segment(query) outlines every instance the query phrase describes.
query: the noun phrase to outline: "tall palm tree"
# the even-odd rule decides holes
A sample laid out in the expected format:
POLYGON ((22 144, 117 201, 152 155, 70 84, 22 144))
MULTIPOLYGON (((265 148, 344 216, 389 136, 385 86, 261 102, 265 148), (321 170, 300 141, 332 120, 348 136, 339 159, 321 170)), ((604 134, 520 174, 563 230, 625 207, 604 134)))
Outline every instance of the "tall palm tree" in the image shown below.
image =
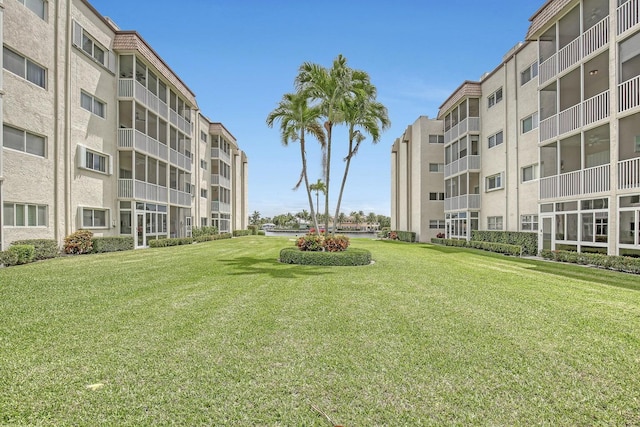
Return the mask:
POLYGON ((345 221, 346 223, 347 218, 346 214, 344 212, 340 212, 340 213, 338 216, 338 223, 340 224, 340 228, 342 228, 342 227, 345 221))
POLYGON ((339 211, 350 166, 351 160, 357 153, 361 143, 365 138, 363 132, 371 136, 373 145, 380 141, 381 132, 387 129, 391 125, 386 107, 376 100, 376 88, 370 82, 368 76, 363 72, 359 72, 365 74, 357 82, 353 97, 345 99, 341 105, 343 118, 348 127, 348 134, 349 138, 347 155, 344 159, 345 163, 345 167, 338 198, 336 206, 336 216, 339 211))
POLYGON ((366 220, 370 226, 372 230, 374 227, 374 225, 377 221, 377 217, 375 213, 373 212, 371 212, 367 215, 366 220))
POLYGON ((298 141, 300 144, 302 167, 300 177, 294 189, 298 189, 302 181, 304 182, 312 217, 317 231, 319 229, 313 203, 307 172, 307 164, 305 142, 305 134, 308 133, 314 136, 323 147, 325 144, 325 134, 319 120, 321 116, 321 110, 318 106, 313 107, 309 106, 306 95, 298 93, 294 94, 289 93, 284 95, 278 105, 267 117, 266 122, 269 127, 273 126, 275 122, 280 122, 280 130, 283 144, 287 146, 290 141, 298 141))
POLYGON ((319 194, 321 191, 324 195, 326 192, 326 187, 324 183, 321 179, 318 179, 316 183, 310 185, 310 187, 311 191, 315 191, 316 195, 316 208, 318 212, 320 211, 319 204, 319 194))

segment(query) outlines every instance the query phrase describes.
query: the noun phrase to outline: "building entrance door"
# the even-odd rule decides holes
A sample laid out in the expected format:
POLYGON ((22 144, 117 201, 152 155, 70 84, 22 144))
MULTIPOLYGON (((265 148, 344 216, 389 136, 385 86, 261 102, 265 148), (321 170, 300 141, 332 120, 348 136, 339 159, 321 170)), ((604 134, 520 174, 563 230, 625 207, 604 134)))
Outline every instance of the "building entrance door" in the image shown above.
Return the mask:
POLYGON ((137 216, 136 227, 136 248, 140 248, 145 247, 145 217, 144 213, 137 213, 136 218, 137 216))
POLYGON ((542 249, 552 250, 553 246, 553 234, 554 236, 553 228, 554 222, 551 216, 542 217, 542 249))

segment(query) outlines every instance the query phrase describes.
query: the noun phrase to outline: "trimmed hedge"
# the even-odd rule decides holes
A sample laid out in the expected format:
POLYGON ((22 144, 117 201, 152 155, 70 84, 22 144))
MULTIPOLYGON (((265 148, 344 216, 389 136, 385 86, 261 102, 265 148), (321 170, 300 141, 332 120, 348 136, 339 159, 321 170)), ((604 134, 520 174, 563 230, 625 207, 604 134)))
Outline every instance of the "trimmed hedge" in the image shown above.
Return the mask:
POLYGON ((218 234, 218 228, 214 226, 205 226, 201 227, 193 227, 192 230, 192 237, 195 238, 206 235, 214 235, 218 234))
POLYGON ((485 231, 473 230, 471 236, 471 241, 478 241, 500 243, 521 246, 523 255, 536 255, 538 252, 538 234, 534 232, 522 232, 500 231, 485 231))
POLYGON ((26 264, 34 261, 35 254, 35 250, 33 245, 19 245, 13 244, 7 249, 8 256, 4 261, 7 266, 11 265, 15 265, 26 264))
POLYGON ((34 248, 34 260, 41 260, 53 258, 57 257, 60 253, 60 249, 56 241, 52 239, 29 239, 25 240, 21 240, 15 241, 11 245, 32 245, 34 248))
POLYGON ((339 252, 300 251, 297 247, 289 247, 280 250, 280 262, 288 264, 327 266, 348 266, 369 265, 371 262, 371 254, 368 250, 357 248, 351 248, 345 251, 339 252))
POLYGON ((233 237, 237 237, 253 235, 252 230, 246 229, 248 230, 233 230, 233 237))
POLYGON ((132 250, 134 249, 134 238, 131 236, 113 237, 94 237, 92 240, 93 246, 92 253, 101 253, 121 251, 132 250))
POLYGON ((415 232, 405 231, 400 231, 396 230, 391 232, 392 233, 396 233, 397 239, 398 240, 406 242, 412 242, 410 243, 416 242, 416 234, 415 232))
POLYGON ((458 239, 454 239, 432 238, 431 241, 433 243, 447 246, 460 247, 479 249, 512 256, 520 256, 523 254, 523 250, 522 246, 500 243, 477 241, 469 241, 458 239))
POLYGON ((172 246, 187 245, 193 243, 194 239, 191 237, 186 237, 182 238, 165 238, 153 240, 149 240, 148 243, 150 248, 165 247, 172 246))
POLYGON ((207 235, 203 235, 196 238, 193 240, 197 243, 205 242, 224 239, 228 239, 232 238, 232 234, 230 233, 219 233, 221 234, 207 235))
POLYGON ((248 229, 251 233, 251 235, 257 235, 259 229, 257 225, 250 225, 249 224, 248 229))
POLYGON ((602 254, 555 250, 542 250, 539 255, 545 259, 561 262, 573 263, 583 265, 590 265, 606 269, 629 273, 640 274, 640 258, 621 256, 610 256, 602 254))
POLYGON ((258 236, 265 236, 266 234, 267 233, 263 230, 258 230, 257 233, 258 236))

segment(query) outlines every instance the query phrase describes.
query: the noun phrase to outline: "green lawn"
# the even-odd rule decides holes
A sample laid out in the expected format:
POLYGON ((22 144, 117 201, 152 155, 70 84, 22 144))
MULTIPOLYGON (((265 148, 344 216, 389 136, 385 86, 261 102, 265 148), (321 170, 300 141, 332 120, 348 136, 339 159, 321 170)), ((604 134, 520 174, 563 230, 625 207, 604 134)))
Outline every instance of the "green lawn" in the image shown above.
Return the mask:
POLYGON ((488 425, 640 425, 640 277, 576 266, 510 258, 476 251, 419 244, 354 240, 353 246, 369 249, 377 263, 362 267, 306 267, 278 264, 279 249, 292 243, 284 238, 246 237, 194 245, 57 259, 0 270, 0 425, 141 425, 329 426, 319 409, 335 423, 347 426, 488 425))

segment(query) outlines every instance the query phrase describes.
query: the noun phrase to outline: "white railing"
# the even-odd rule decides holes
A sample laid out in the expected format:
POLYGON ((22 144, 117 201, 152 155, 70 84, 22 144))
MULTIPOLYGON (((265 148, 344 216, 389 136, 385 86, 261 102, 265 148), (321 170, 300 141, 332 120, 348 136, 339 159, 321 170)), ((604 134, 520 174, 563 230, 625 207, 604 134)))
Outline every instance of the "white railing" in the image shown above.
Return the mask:
POLYGON ((583 108, 584 115, 583 122, 585 126, 606 118, 610 117, 609 96, 609 89, 599 94, 590 98, 583 102, 584 107, 583 108))
POLYGON ((640 0, 631 0, 624 3, 617 8, 617 34, 619 35, 630 29, 634 27, 640 23, 640 0))
POLYGON ((211 151, 211 157, 213 158, 217 158, 228 161, 226 162, 230 164, 230 158, 231 160, 230 154, 223 151, 218 148, 212 148, 211 151))
POLYGON ((609 16, 606 17, 590 28, 586 32, 582 34, 582 54, 584 58, 609 43, 609 16))
POLYGON ((480 129, 480 118, 478 117, 470 117, 466 120, 468 120, 468 132, 472 132, 481 130, 480 129))
POLYGON ((629 159, 618 162, 618 189, 627 189, 640 188, 640 156, 635 158, 629 159))
POLYGON ((444 175, 446 179, 447 178, 453 175, 458 173, 463 172, 470 170, 479 170, 481 161, 479 155, 470 155, 457 160, 449 164, 445 165, 444 175))
POLYGON ((133 129, 118 129, 118 147, 123 148, 132 148, 133 146, 133 129))
POLYGON ((167 203, 167 188, 154 184, 132 179, 118 179, 118 198, 133 198, 135 199, 167 203))
POLYGON ((570 132, 580 127, 581 127, 581 104, 577 104, 559 113, 558 118, 558 134, 561 135, 565 133, 570 132))
POLYGON ((610 168, 609 164, 553 176, 541 178, 539 183, 540 199, 546 199, 575 196, 604 192, 610 191, 610 168))
POLYGON ((134 88, 133 90, 134 85, 133 84, 134 80, 132 79, 119 79, 118 82, 118 95, 119 97, 123 97, 130 98, 134 96, 134 88))
POLYGON ((444 210, 446 211, 450 211, 466 209, 479 209, 481 202, 481 196, 478 194, 471 194, 467 195, 463 195, 454 197, 446 198, 444 210))
POLYGON ((230 179, 220 175, 216 174, 211 174, 211 184, 214 185, 219 185, 227 188, 231 188, 231 183, 230 179))
POLYGON ((557 53, 552 56, 540 64, 539 69, 539 75, 538 80, 539 78, 538 84, 541 85, 545 83, 549 80, 553 78, 557 73, 557 61, 558 55, 557 53))
POLYGON ((632 108, 638 107, 640 104, 640 75, 633 78, 622 83, 618 85, 618 112, 623 112, 632 108))
POLYGON ((541 121, 539 127, 539 143, 553 138, 558 135, 558 117, 559 116, 555 115, 541 121))
POLYGON ((165 119, 166 121, 168 118, 168 106, 164 101, 160 100, 159 99, 158 109, 159 115, 165 119))
POLYGON ((133 198, 133 179, 118 179, 118 197, 121 198, 133 198))
POLYGON ((444 133, 444 143, 446 144, 456 139, 460 136, 468 132, 480 131, 480 117, 469 117, 464 119, 453 127, 444 133))
POLYGON ((229 213, 231 213, 231 205, 228 203, 221 202, 217 201, 212 201, 211 204, 211 208, 212 212, 229 213))
POLYGON ((157 140, 139 131, 135 130, 134 137, 135 148, 136 150, 159 158, 163 160, 168 160, 168 147, 157 140))
POLYGON ((191 158, 173 149, 169 149, 169 162, 173 165, 179 167, 188 171, 191 171, 191 158))
POLYGON ((191 206, 191 199, 192 197, 190 193, 188 193, 174 189, 170 189, 170 203, 176 205, 184 206, 187 207, 191 206))
POLYGON ((562 72, 580 61, 581 57, 581 38, 579 37, 572 41, 567 45, 560 49, 558 53, 558 72, 562 72))

